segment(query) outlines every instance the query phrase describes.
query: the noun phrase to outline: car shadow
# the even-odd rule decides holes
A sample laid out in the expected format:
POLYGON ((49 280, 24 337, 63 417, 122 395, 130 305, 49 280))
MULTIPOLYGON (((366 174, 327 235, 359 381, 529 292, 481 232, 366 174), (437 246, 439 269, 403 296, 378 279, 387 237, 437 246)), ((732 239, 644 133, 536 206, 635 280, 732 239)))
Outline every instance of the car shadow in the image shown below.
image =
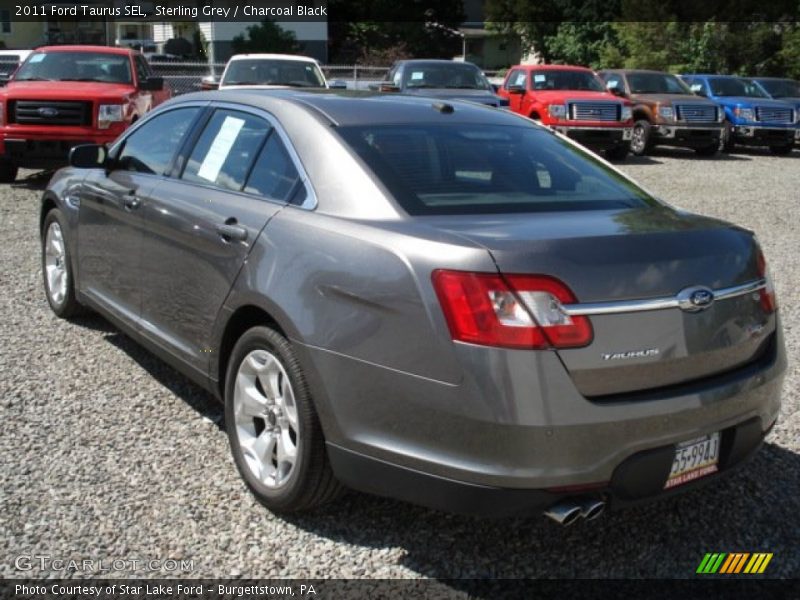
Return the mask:
MULTIPOLYGON (((494 598, 498 591, 474 585, 477 580, 532 578, 692 578, 705 552, 772 552, 775 556, 769 567, 771 577, 797 577, 797 516, 800 512, 800 496, 792 491, 800 489, 800 454, 767 442, 742 468, 707 485, 676 496, 608 512, 596 520, 563 527, 542 516, 520 518, 488 519, 445 513, 386 498, 348 491, 339 500, 306 514, 276 516, 288 524, 332 542, 364 547, 379 553, 398 553, 397 564, 422 577, 447 580, 447 585, 468 592, 471 597, 494 598)), ((212 421, 224 436, 223 407, 214 397, 98 316, 75 323, 107 333, 104 340, 126 353, 159 382, 202 416, 212 421)))
POLYGON ((702 156, 698 154, 691 149, 687 148, 657 147, 649 151, 649 156, 684 159, 703 161, 748 161, 753 159, 748 156, 741 156, 724 152, 719 152, 712 156, 702 156))
POLYGON ((641 156, 637 156, 630 153, 624 160, 618 161, 609 161, 616 166, 639 165, 654 165, 663 164, 662 161, 656 160, 651 155, 641 156))
POLYGON ((732 155, 737 155, 741 158, 750 157, 772 157, 784 159, 796 159, 800 158, 800 148, 796 144, 794 149, 791 153, 784 155, 775 155, 766 147, 758 147, 736 146, 732 151, 732 155))
POLYGON ((23 178, 18 178, 15 182, 11 184, 12 187, 30 190, 36 190, 40 191, 44 190, 52 177, 54 171, 50 170, 45 171, 32 171, 22 172, 28 174, 23 178))

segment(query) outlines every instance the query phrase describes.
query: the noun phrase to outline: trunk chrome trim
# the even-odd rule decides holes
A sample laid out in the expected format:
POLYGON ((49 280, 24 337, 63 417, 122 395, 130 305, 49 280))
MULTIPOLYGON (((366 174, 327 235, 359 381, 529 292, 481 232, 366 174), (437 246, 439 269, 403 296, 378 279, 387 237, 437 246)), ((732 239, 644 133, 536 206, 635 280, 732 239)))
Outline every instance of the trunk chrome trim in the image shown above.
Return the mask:
MULTIPOLYGON (((660 310, 680 307, 678 296, 640 300, 620 301, 589 303, 577 303, 563 305, 564 312, 571 316, 584 316, 614 314, 660 310)), ((713 290, 714 301, 724 300, 756 292, 767 287, 766 279, 760 279, 740 285, 713 290)))

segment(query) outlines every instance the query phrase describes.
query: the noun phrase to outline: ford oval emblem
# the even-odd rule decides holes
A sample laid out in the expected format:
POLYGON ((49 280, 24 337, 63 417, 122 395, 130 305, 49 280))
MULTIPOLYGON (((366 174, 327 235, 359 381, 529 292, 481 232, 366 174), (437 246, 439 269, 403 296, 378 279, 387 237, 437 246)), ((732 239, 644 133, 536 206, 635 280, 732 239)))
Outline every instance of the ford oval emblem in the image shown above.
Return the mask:
POLYGON ((678 293, 677 298, 679 308, 684 311, 689 312, 696 312, 704 310, 713 304, 715 298, 712 290, 703 286, 697 286, 684 289, 678 293))
POLYGON ((56 109, 51 107, 42 107, 37 110, 38 114, 44 117, 53 117, 57 116, 60 112, 56 109))

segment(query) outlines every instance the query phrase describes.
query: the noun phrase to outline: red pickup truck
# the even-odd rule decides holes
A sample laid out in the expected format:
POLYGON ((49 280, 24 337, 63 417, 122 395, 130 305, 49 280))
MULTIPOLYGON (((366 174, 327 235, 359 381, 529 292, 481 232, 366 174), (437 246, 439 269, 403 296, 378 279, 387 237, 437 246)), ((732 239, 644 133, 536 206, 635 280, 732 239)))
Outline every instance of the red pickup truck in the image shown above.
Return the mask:
POLYGON ((132 123, 154 107, 172 96, 161 77, 154 76, 148 63, 140 53, 129 49, 94 46, 55 46, 39 48, 18 68, 4 88, 0 88, 0 183, 14 182, 19 167, 47 169, 66 165, 70 148, 76 145, 88 143, 102 144, 111 142, 132 123))
POLYGON ((604 84, 593 71, 584 67, 557 65, 518 65, 509 70, 497 94, 508 99, 510 109, 540 122, 596 151, 604 151, 609 158, 620 160, 625 158, 629 152, 633 126, 631 102, 617 97, 606 91, 604 84))

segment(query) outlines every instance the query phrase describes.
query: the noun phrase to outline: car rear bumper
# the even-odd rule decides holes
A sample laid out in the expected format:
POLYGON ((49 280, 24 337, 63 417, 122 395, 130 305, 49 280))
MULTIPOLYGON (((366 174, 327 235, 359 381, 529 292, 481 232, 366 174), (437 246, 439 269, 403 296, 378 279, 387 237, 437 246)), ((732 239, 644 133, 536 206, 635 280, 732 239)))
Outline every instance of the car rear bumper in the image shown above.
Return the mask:
POLYGON ((606 126, 607 127, 593 126, 554 125, 553 129, 569 137, 579 143, 590 148, 603 150, 613 148, 631 140, 632 136, 632 127, 606 126))
POLYGON ((736 125, 733 129, 733 139, 737 144, 759 146, 770 145, 787 145, 793 143, 797 136, 797 130, 793 127, 782 127, 752 126, 748 125, 740 126, 736 125))
MULTIPOLYGON (((508 351, 465 345, 458 348, 466 376, 458 385, 428 380, 305 346, 303 353, 313 364, 314 380, 326 381, 325 392, 314 386, 334 470, 343 483, 357 489, 398 498, 446 510, 499 515, 541 510, 544 506, 573 495, 603 495, 614 504, 637 501, 673 492, 663 490, 676 444, 716 432, 722 432, 721 474, 735 466, 757 447, 777 417, 786 362, 780 330, 771 342, 771 348, 755 364, 693 384, 598 403, 581 396, 553 352, 508 351), (501 377, 487 375, 487 363, 501 377)), ((675 487, 678 492, 695 486, 694 482, 675 487)))
POLYGON ((700 147, 706 147, 719 142, 722 130, 721 126, 709 124, 702 126, 690 126, 662 124, 664 125, 654 125, 651 129, 651 134, 653 142, 660 145, 687 147, 697 148, 700 147))

